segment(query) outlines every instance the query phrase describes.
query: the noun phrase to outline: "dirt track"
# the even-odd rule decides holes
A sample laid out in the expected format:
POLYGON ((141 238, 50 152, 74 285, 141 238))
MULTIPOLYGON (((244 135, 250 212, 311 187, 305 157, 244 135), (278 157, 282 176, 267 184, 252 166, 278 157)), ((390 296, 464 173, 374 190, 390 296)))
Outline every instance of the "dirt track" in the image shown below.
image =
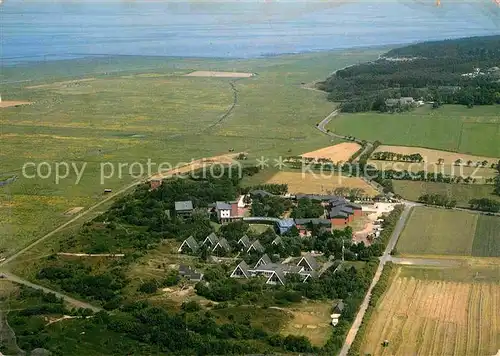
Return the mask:
POLYGON ((238 72, 231 72, 209 71, 195 71, 185 75, 185 76, 196 77, 210 77, 231 78, 248 78, 254 76, 254 73, 238 72))
POLYGON ((58 298, 62 298, 68 303, 78 308, 84 308, 93 310, 95 313, 103 309, 95 306, 85 302, 80 301, 66 295, 50 289, 30 282, 12 274, 8 272, 1 272, 0 274, 5 278, 10 281, 27 286, 31 288, 44 291, 46 293, 51 293, 55 294, 58 298))
POLYGON ((26 101, 1 101, 0 104, 0 108, 6 108, 21 105, 28 105, 33 103, 26 101))

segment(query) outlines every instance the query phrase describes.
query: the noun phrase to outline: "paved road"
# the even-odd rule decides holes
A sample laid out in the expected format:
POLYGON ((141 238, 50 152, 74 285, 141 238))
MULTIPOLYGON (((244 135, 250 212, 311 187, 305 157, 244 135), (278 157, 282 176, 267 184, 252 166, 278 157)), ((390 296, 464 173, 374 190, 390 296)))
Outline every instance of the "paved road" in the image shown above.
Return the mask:
POLYGON ((383 255, 380 259, 380 262, 374 277, 365 297, 361 305, 357 315, 348 333, 343 346, 338 356, 347 356, 350 347, 356 336, 359 329, 370 300, 373 289, 379 280, 386 262, 391 261, 392 256, 389 254, 395 246, 409 216, 414 204, 407 204, 404 209, 396 225, 389 241, 383 255))
POLYGON ((0 272, 0 276, 10 281, 30 287, 34 289, 42 290, 46 293, 51 293, 55 294, 59 298, 61 298, 69 304, 78 308, 85 308, 93 310, 95 312, 101 311, 103 309, 82 301, 78 300, 56 291, 50 289, 30 282, 10 273, 11 272, 2 271, 4 272, 0 272))

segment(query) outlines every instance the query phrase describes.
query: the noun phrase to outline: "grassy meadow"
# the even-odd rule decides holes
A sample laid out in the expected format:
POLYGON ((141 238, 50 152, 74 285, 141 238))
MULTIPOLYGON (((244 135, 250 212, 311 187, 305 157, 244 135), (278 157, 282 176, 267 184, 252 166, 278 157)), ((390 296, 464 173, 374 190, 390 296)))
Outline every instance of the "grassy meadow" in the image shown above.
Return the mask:
POLYGON ((408 200, 417 201, 420 196, 426 194, 441 194, 457 201, 457 206, 464 207, 469 207, 469 201, 474 198, 486 198, 500 201, 500 197, 493 194, 494 185, 478 184, 451 184, 436 182, 410 181, 402 180, 393 180, 393 184, 395 193, 408 200))
POLYGON ((373 141, 378 140, 387 145, 416 146, 490 157, 495 158, 500 157, 500 119, 498 106, 477 106, 471 109, 458 105, 445 105, 438 109, 433 109, 426 105, 410 112, 398 114, 367 112, 368 113, 342 114, 331 121, 328 127, 331 131, 373 141))
MULTIPOLYGON (((1 109, 0 177, 18 176, 18 181, 0 188, 0 213, 4 218, 0 224, 0 258, 8 255, 35 240, 71 217, 63 214, 74 206, 87 208, 102 200, 104 188, 116 190, 139 178, 140 172, 137 165, 130 171, 129 166, 136 161, 145 165, 148 159, 155 163, 168 162, 172 164, 225 153, 230 149, 249 152, 251 159, 264 156, 294 155, 330 145, 329 137, 317 133, 314 125, 334 109, 336 105, 326 100, 326 93, 303 89, 303 84, 323 79, 334 70, 348 65, 376 58, 383 49, 328 52, 246 60, 194 59, 142 57, 115 57, 57 61, 4 68, 0 76, 3 100, 30 100, 31 105, 1 109), (86 164, 81 180, 76 184, 77 174, 72 169, 66 178, 56 183, 53 176, 47 179, 23 177, 22 167, 25 162, 47 162, 54 171, 56 162, 74 163, 80 169, 86 164), (185 77, 191 70, 219 70, 257 73, 254 77, 242 79, 185 77), (113 176, 101 184, 101 162, 111 162, 116 168, 113 176), (119 162, 124 164, 120 177, 118 169, 119 162)), ((35 172, 32 166, 27 174, 35 172)))
POLYGON ((498 239, 498 232, 500 228, 500 217, 490 216, 464 211, 459 211, 428 207, 415 207, 398 241, 397 252, 403 255, 446 255, 488 257, 500 257, 500 245, 498 239))
POLYGON ((416 207, 412 212, 406 225, 399 239, 397 247, 397 251, 402 254, 422 254, 445 255, 470 255, 472 251, 472 247, 477 221, 479 215, 467 212, 425 207, 416 207))
POLYGON ((472 251, 473 256, 490 257, 500 257, 500 217, 480 215, 478 219, 472 251))

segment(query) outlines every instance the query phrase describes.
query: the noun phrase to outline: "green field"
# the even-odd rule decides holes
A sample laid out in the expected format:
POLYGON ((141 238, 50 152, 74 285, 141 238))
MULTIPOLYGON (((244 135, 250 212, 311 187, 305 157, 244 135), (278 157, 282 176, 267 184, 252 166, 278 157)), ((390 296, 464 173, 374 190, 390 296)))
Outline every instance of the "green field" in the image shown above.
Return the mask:
POLYGON ((425 207, 416 207, 412 212, 398 242, 397 251, 402 254, 422 254, 445 255, 470 255, 472 252, 472 247, 476 229, 477 220, 479 215, 467 212, 442 209, 425 207))
POLYGON ((486 198, 500 201, 500 197, 492 194, 494 188, 492 185, 474 184, 450 184, 435 182, 405 181, 407 180, 393 180, 394 192, 399 195, 408 200, 417 201, 420 196, 426 194, 441 194, 457 201, 457 205, 463 207, 467 207, 469 206, 468 202, 474 198, 486 198))
POLYGON ((488 216, 481 215, 478 219, 472 250, 472 256, 489 257, 500 257, 500 217, 488 216))
MULTIPOLYGON (((123 57, 71 60, 27 65, 22 68, 5 67, 1 74, 3 100, 29 100, 32 105, 1 109, 0 176, 16 175, 20 178, 14 183, 0 188, 0 259, 71 218, 63 213, 74 207, 87 208, 102 200, 105 187, 116 190, 138 178, 130 176, 129 166, 123 166, 121 178, 118 174, 118 164, 146 163, 148 159, 157 164, 167 162, 173 164, 226 153, 230 150, 250 152, 250 159, 265 156, 293 155, 326 146, 331 142, 326 135, 319 134, 314 125, 334 109, 336 105, 327 101, 325 93, 302 88, 302 84, 322 79, 334 70, 351 64, 376 58, 384 50, 378 49, 292 55, 250 60, 236 60, 123 57), (56 185, 54 177, 29 179, 23 178, 21 168, 25 162, 48 162, 54 170, 56 162, 74 163, 80 168, 87 163, 80 183, 75 185, 76 175, 73 171, 56 185), (240 71, 257 73, 255 77, 243 79, 184 77, 192 70, 240 71), (116 168, 114 176, 100 184, 101 162, 111 162, 116 168), (85 81, 63 83, 74 79, 92 79, 85 81), (234 109, 224 116, 234 103, 234 109)), ((132 173, 140 172, 136 166, 132 173)))
POLYGON ((431 109, 428 105, 406 113, 396 114, 376 113, 372 112, 351 114, 343 114, 331 121, 328 128, 335 132, 373 141, 378 140, 384 144, 408 146, 416 146, 479 155, 496 158, 500 157, 500 119, 499 114, 500 110, 498 106, 484 106, 468 109, 458 105, 445 105, 438 109, 431 109))
POLYGON ((500 224, 500 217, 494 216, 488 216, 476 213, 427 207, 416 207, 412 212, 398 242, 397 251, 403 255, 447 255, 489 257, 500 257, 500 242, 499 238, 500 224))

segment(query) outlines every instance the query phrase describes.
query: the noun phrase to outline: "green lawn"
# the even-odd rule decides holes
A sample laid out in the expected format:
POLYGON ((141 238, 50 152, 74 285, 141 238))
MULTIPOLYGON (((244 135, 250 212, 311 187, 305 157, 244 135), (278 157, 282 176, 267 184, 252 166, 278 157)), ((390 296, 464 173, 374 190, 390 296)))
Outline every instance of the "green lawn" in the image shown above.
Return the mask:
POLYGON ((472 251, 477 222, 479 214, 466 212, 426 207, 416 207, 412 212, 397 244, 397 251, 402 254, 460 255, 471 255, 472 251))
POLYGON ((404 181, 406 180, 394 180, 393 183, 395 193, 409 200, 417 201, 420 196, 426 194, 441 194, 456 200, 458 206, 467 207, 469 206, 468 202, 474 198, 486 198, 500 201, 500 197, 492 194, 494 186, 490 185, 474 184, 450 184, 434 182, 404 181))
POLYGON ((373 141, 378 140, 384 144, 408 146, 416 146, 492 157, 496 158, 500 157, 500 127, 499 106, 477 106, 471 109, 456 105, 446 105, 435 110, 427 106, 421 107, 407 113, 395 114, 369 112, 367 113, 343 114, 331 121, 328 128, 335 132, 373 141))
POLYGON ((487 216, 481 215, 478 220, 472 250, 472 256, 491 257, 500 257, 500 217, 492 216, 487 216))
POLYGON ((326 146, 331 142, 327 136, 319 134, 314 125, 336 107, 327 101, 325 93, 303 89, 301 84, 323 79, 334 70, 347 65, 377 58, 382 49, 367 49, 280 56, 271 58, 240 60, 122 57, 70 60, 4 68, 0 76, 3 100, 28 100, 32 105, 1 109, 0 176, 18 175, 19 179, 12 185, 0 187, 0 213, 5 217, 0 224, 0 258, 22 247, 70 218, 62 214, 70 208, 81 206, 87 208, 102 199, 105 187, 116 190, 135 180, 130 174, 129 166, 136 161, 145 165, 148 159, 157 164, 167 162, 174 164, 225 153, 230 149, 249 152, 251 161, 261 156, 295 155, 326 146), (76 184, 76 174, 72 172, 57 184, 54 179, 22 178, 22 165, 27 162, 48 162, 54 170, 56 162, 76 163, 79 168, 87 164, 80 182, 76 184), (236 80, 237 101, 231 113, 220 122, 221 117, 233 105, 234 93, 227 78, 199 78, 182 76, 193 70, 215 70, 257 72, 255 77, 236 80), (116 168, 114 176, 101 184, 101 163, 112 162, 116 168), (90 80, 74 83, 60 82, 84 78, 90 80), (124 164, 121 177, 117 168, 120 163, 124 164))

